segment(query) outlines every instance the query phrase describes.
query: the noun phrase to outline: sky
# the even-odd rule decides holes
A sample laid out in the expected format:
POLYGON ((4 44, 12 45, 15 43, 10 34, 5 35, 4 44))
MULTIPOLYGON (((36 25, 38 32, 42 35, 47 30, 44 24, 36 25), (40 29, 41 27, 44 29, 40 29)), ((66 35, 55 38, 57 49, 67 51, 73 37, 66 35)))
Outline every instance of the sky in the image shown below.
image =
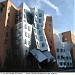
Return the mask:
MULTIPOLYGON (((69 31, 70 30, 75 33, 75 21, 74 16, 75 18, 74 12, 75 12, 74 8, 75 4, 74 5, 75 0, 11 0, 14 5, 18 7, 22 2, 24 2, 30 7, 37 7, 39 9, 43 10, 46 15, 51 16, 52 16, 53 20, 53 25, 54 29, 61 33, 62 32, 69 31)), ((0 2, 3 1, 5 0, 0 0, 0 2)))

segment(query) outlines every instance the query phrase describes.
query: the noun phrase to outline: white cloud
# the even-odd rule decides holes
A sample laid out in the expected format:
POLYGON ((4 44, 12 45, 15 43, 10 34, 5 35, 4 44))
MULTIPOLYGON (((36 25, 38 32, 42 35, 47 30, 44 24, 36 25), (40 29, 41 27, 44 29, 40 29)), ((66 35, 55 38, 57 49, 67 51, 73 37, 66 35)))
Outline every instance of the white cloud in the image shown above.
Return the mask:
POLYGON ((61 15, 61 14, 57 6, 56 6, 48 0, 40 0, 45 3, 52 8, 56 10, 57 15, 61 15))

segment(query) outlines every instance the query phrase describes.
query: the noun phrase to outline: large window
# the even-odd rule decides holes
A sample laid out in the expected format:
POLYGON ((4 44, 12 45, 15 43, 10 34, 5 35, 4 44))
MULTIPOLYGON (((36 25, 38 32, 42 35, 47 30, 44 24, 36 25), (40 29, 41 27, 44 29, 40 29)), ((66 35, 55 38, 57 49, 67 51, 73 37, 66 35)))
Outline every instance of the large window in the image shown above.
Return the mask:
POLYGON ((27 25, 25 23, 25 29, 27 29, 27 25))
POLYGON ((68 56, 66 56, 66 60, 68 60, 68 56))
POLYGON ((30 41, 28 41, 28 45, 30 45, 30 41))
POLYGON ((52 40, 50 40, 50 44, 52 44, 52 40))
POLYGON ((18 25, 20 29, 22 27, 21 23, 18 25))
POLYGON ((69 62, 68 61, 67 66, 69 66, 69 62))
POLYGON ((39 13, 39 17, 42 17, 42 13, 39 13))
POLYGON ((57 52, 59 52, 59 49, 57 49, 57 52))
POLYGON ((25 38, 25 43, 27 46, 27 40, 25 38))
POLYGON ((61 60, 62 59, 65 57, 61 56, 61 60))
POLYGON ((51 28, 51 24, 49 24, 48 27, 51 28))
POLYGON ((57 59, 60 59, 60 56, 58 54, 57 59))
POLYGON ((62 52, 63 52, 63 49, 59 50, 62 52))
POLYGON ((28 34, 28 38, 31 38, 31 36, 32 35, 28 34))
POLYGON ((48 22, 51 22, 52 21, 49 17, 48 20, 48 22))
POLYGON ((66 62, 64 62, 64 67, 66 64, 66 62))
POLYGON ((26 18, 26 15, 24 13, 24 18, 26 18))
POLYGON ((40 36, 40 41, 43 41, 43 36, 40 36))
POLYGON ((39 19, 39 23, 43 22, 41 21, 43 20, 39 19))
POLYGON ((42 35, 42 30, 39 30, 39 35, 42 35))
POLYGON ((62 62, 60 62, 61 67, 62 66, 62 62))
POLYGON ((32 28, 28 26, 28 30, 30 31, 31 29, 32 28))
POLYGON ((45 47, 45 43, 42 43, 42 47, 45 47))
POLYGON ((25 30, 25 35, 27 38, 27 32, 25 30))
POLYGON ((52 50, 52 46, 50 46, 50 50, 52 50))
POLYGON ((37 24, 37 29, 41 28, 39 27, 41 26, 37 24))

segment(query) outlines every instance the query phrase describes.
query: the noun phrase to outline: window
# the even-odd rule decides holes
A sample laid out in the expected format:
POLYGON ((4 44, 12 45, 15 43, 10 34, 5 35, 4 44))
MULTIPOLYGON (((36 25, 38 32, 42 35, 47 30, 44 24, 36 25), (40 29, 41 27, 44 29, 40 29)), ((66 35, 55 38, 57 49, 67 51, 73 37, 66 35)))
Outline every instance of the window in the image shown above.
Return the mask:
POLYGON ((66 56, 66 60, 68 60, 68 56, 66 56))
POLYGON ((59 50, 62 52, 63 52, 63 49, 59 50))
POLYGON ((16 39, 16 43, 17 45, 21 44, 21 39, 16 39))
POLYGON ((28 45, 30 45, 30 41, 28 41, 28 45))
POLYGON ((51 24, 49 24, 48 26, 50 29, 51 25, 51 24))
POLYGON ((52 46, 50 46, 50 51, 52 48, 52 46))
POLYGON ((39 35, 42 35, 42 30, 39 30, 39 35))
POLYGON ((28 29, 30 32, 31 29, 28 25, 28 29))
POLYGON ((25 35, 27 38, 27 32, 25 30, 25 35))
POLYGON ((62 66, 62 62, 60 62, 61 67, 62 66))
POLYGON ((32 35, 28 34, 28 38, 31 38, 31 36, 32 35))
POLYGON ((39 23, 43 22, 41 21, 43 20, 39 19, 39 23))
POLYGON ((27 44, 27 40, 25 38, 25 44, 27 44))
POLYGON ((51 20, 52 19, 48 18, 48 22, 51 22, 51 20))
POLYGON ((0 6, 0 13, 2 13, 3 7, 4 6, 0 6))
POLYGON ((21 36, 21 31, 18 31, 18 35, 21 36))
POLYGON ((45 47, 45 45, 46 44, 42 43, 42 47, 45 47))
POLYGON ((72 58, 70 57, 69 57, 70 59, 72 58))
POLYGON ((65 61, 64 63, 64 67, 66 65, 65 61))
POLYGON ((65 53, 65 48, 64 51, 65 53))
POLYGON ((39 17, 42 17, 42 13, 39 13, 39 17))
POLYGON ((8 17, 10 17, 10 13, 8 13, 8 17))
POLYGON ((50 44, 52 44, 52 40, 50 40, 50 44))
POLYGON ((59 52, 59 49, 57 49, 57 52, 59 52))
POLYGON ((69 63, 67 63, 67 66, 69 66, 69 63))
POLYGON ((70 66, 72 66, 72 63, 70 63, 70 66))
POLYGON ((6 32, 6 37, 8 37, 8 32, 6 32))
POLYGON ((25 23, 25 29, 27 29, 27 25, 25 23))
POLYGON ((25 14, 25 10, 24 8, 24 12, 25 14))
POLYGON ((61 59, 63 59, 63 56, 61 56, 61 59))
POLYGON ((35 35, 36 40, 37 39, 37 35, 35 35))
POLYGON ((21 28, 21 22, 19 25, 19 28, 21 28))
POLYGON ((57 59, 60 59, 60 56, 58 54, 57 59))
POLYGON ((41 26, 37 24, 37 29, 41 28, 39 27, 41 26))
POLYGON ((52 30, 49 30, 50 34, 52 30))
POLYGON ((40 41, 43 41, 43 36, 40 36, 40 41))
POLYGON ((24 18, 26 18, 25 14, 24 13, 24 18))
POLYGON ((52 37, 51 33, 50 35, 49 35, 51 39, 52 37))

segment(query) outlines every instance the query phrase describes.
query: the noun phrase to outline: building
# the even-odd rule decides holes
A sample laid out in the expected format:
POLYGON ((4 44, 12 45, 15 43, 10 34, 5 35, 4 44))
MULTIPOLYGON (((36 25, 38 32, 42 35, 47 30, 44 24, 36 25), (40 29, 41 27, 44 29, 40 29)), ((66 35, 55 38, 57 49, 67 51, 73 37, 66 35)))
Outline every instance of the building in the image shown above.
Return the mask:
MULTIPOLYGON (((14 53, 19 53, 17 54, 21 53, 23 60, 25 65, 24 66, 26 69, 28 61, 25 61, 29 54, 33 55, 31 56, 30 57, 34 56, 32 57, 35 57, 36 61, 37 59, 39 64, 44 62, 42 61, 41 57, 44 56, 46 61, 50 63, 55 62, 55 59, 54 58, 49 51, 50 51, 50 50, 45 34, 44 30, 45 28, 45 24, 46 18, 44 12, 42 10, 35 8, 30 8, 23 2, 19 7, 20 10, 17 12, 16 13, 16 24, 14 26, 14 41, 15 39, 14 43, 14 47, 15 49, 14 53), (37 52, 39 52, 40 57, 39 57, 37 52), (37 51, 38 50, 40 51, 37 51), (41 60, 38 60, 39 59, 41 60)), ((31 61, 33 65, 34 62, 31 61)), ((45 65, 44 66, 41 65, 43 68, 45 65)))
POLYGON ((74 56, 75 52, 75 37, 74 33, 71 32, 71 31, 67 31, 62 33, 63 37, 63 42, 70 42, 72 45, 71 53, 73 64, 74 69, 75 68, 75 64, 74 66, 75 60, 75 54, 74 56))
POLYGON ((12 39, 13 39, 11 34, 13 26, 15 25, 15 15, 16 11, 20 10, 14 6, 10 1, 11 0, 5 0, 7 1, 0 2, 0 40, 1 38, 0 43, 0 62, 3 67, 4 63, 4 62, 8 52, 10 51, 8 50, 12 50, 12 43, 13 43, 12 39), (12 11, 13 11, 13 12, 12 13, 12 11), (13 16, 13 17, 12 18, 12 16, 13 16))
POLYGON ((60 33, 61 34, 56 33, 55 35, 54 33, 54 45, 56 53, 56 58, 58 67, 61 68, 72 68, 73 66, 72 62, 71 51, 72 45, 69 41, 69 43, 67 42, 63 42, 62 39, 63 35, 60 33))
POLYGON ((45 29, 44 29, 48 43, 50 49, 50 53, 56 58, 56 55, 54 47, 54 38, 53 31, 53 27, 52 16, 47 16, 46 19, 45 25, 45 29))

